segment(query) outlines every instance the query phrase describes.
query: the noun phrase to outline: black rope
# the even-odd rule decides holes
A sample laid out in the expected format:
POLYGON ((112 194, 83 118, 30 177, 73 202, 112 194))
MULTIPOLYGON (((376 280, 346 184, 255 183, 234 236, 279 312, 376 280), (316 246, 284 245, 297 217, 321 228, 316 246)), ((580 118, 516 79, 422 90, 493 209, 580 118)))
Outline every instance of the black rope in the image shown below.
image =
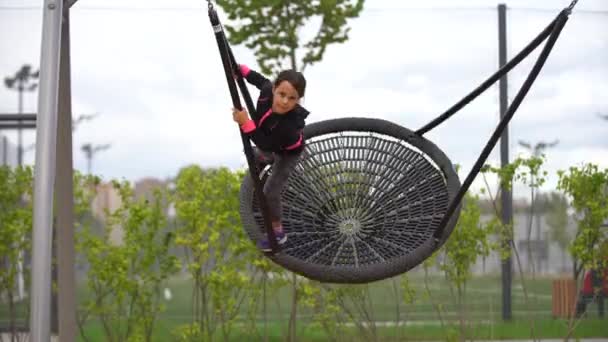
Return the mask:
POLYGON ((570 14, 578 2, 580 0, 573 0, 569 6, 567 7, 566 12, 567 10, 568 14, 570 14))
POLYGON ((449 220, 480 170, 511 119, 526 95, 542 69, 555 43, 567 21, 569 12, 567 9, 561 12, 556 19, 554 28, 530 73, 523 84, 513 101, 506 111, 504 115, 471 171, 463 183, 455 197, 451 202, 446 213, 434 234, 435 241, 437 244, 449 220))
MULTIPOLYGON (((234 78, 237 77, 241 91, 245 98, 246 104, 250 113, 255 110, 249 93, 240 72, 225 35, 218 16, 211 2, 208 0, 208 10, 210 21, 214 31, 224 69, 227 82, 234 108, 241 110, 242 107, 234 78)), ((264 220, 264 224, 271 248, 273 253, 278 252, 278 247, 272 226, 267 203, 263 192, 263 188, 259 176, 259 171, 256 166, 253 150, 248 137, 239 129, 250 173, 254 184, 255 193, 258 199, 264 220)))
POLYGON ((233 71, 235 71, 237 83, 245 101, 247 107, 250 113, 254 112, 256 110, 252 99, 245 81, 240 72, 239 67, 234 56, 231 48, 226 39, 225 44, 233 71))
POLYGON ((467 105, 485 91, 516 66, 541 44, 551 33, 554 28, 558 18, 556 17, 543 31, 513 58, 493 75, 485 81, 477 88, 435 119, 415 132, 421 136, 434 128, 455 114, 461 109, 467 105))

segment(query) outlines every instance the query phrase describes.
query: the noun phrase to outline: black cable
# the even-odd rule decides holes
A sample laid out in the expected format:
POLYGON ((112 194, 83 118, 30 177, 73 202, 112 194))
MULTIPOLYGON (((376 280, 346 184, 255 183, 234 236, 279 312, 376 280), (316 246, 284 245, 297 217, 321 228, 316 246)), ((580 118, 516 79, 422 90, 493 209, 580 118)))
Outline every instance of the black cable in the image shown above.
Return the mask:
MULTIPOLYGON (((234 108, 241 110, 242 108, 235 82, 235 75, 239 80, 239 84, 244 95, 250 111, 255 110, 248 91, 243 79, 239 74, 238 66, 235 60, 225 35, 217 13, 209 1, 208 11, 211 24, 215 34, 218 47, 234 108)), ((268 206, 263 193, 263 189, 255 161, 253 150, 248 137, 239 129, 251 177, 253 181, 255 193, 258 199, 271 249, 273 254, 278 251, 278 246, 270 218, 268 206)))
POLYGON ((569 10, 563 10, 557 17, 552 31, 546 43, 530 73, 512 102, 508 108, 496 129, 486 145, 478 159, 459 190, 455 197, 451 202, 446 213, 434 234, 435 242, 438 243, 448 222, 475 178, 480 171, 491 152, 511 119, 527 94, 543 67, 548 57, 568 19, 569 10))
POLYGON ((415 132, 421 136, 442 123, 460 110, 488 89, 503 76, 516 66, 541 44, 551 33, 554 28, 559 17, 558 16, 534 39, 506 64, 474 90, 442 114, 415 132))

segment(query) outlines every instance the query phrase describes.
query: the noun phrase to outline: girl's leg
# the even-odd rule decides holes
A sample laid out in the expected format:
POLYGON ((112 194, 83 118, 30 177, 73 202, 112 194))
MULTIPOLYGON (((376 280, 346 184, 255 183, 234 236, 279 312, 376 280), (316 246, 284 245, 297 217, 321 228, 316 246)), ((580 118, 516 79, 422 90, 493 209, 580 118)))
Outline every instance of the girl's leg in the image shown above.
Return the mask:
POLYGON ((289 154, 283 155, 275 154, 272 173, 267 180, 264 186, 264 192, 269 209, 271 221, 275 232, 282 232, 281 213, 282 215, 281 195, 282 191, 288 180, 289 176, 299 161, 300 154, 289 154))
POLYGON ((274 154, 271 152, 264 151, 260 149, 257 147, 253 147, 254 157, 256 165, 259 171, 261 172, 262 170, 266 165, 273 164, 274 160, 274 154))

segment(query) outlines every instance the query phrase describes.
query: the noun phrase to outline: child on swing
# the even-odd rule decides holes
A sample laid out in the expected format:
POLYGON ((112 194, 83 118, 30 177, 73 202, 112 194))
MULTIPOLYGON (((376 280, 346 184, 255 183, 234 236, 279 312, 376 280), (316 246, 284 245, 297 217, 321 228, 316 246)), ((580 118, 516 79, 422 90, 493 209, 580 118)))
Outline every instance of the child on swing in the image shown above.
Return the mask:
MULTIPOLYGON (((298 104, 304 95, 306 86, 306 81, 302 73, 292 70, 285 70, 279 73, 276 79, 272 82, 259 73, 250 69, 245 65, 240 65, 239 70, 242 76, 251 84, 260 90, 255 112, 251 116, 251 120, 246 110, 233 109, 233 120, 239 124, 241 129, 255 144, 254 152, 256 163, 261 169, 264 165, 272 164, 272 173, 267 180, 263 190, 268 206, 273 229, 278 244, 284 244, 287 239, 281 220, 282 209, 281 200, 281 192, 298 161, 305 144, 303 133, 306 117, 310 112, 298 104)), ((271 251, 269 239, 266 237, 258 243, 258 247, 265 252, 271 251)))

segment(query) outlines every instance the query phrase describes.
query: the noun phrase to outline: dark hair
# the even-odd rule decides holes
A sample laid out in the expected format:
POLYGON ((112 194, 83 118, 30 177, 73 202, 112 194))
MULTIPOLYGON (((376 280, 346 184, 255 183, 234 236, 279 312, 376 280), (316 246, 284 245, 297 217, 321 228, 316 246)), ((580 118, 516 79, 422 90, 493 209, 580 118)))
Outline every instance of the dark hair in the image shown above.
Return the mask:
POLYGON ((290 83, 295 89, 300 97, 304 97, 306 85, 306 80, 301 72, 296 71, 292 69, 287 69, 289 70, 284 70, 280 72, 274 82, 275 87, 280 86, 281 82, 286 81, 290 83))

